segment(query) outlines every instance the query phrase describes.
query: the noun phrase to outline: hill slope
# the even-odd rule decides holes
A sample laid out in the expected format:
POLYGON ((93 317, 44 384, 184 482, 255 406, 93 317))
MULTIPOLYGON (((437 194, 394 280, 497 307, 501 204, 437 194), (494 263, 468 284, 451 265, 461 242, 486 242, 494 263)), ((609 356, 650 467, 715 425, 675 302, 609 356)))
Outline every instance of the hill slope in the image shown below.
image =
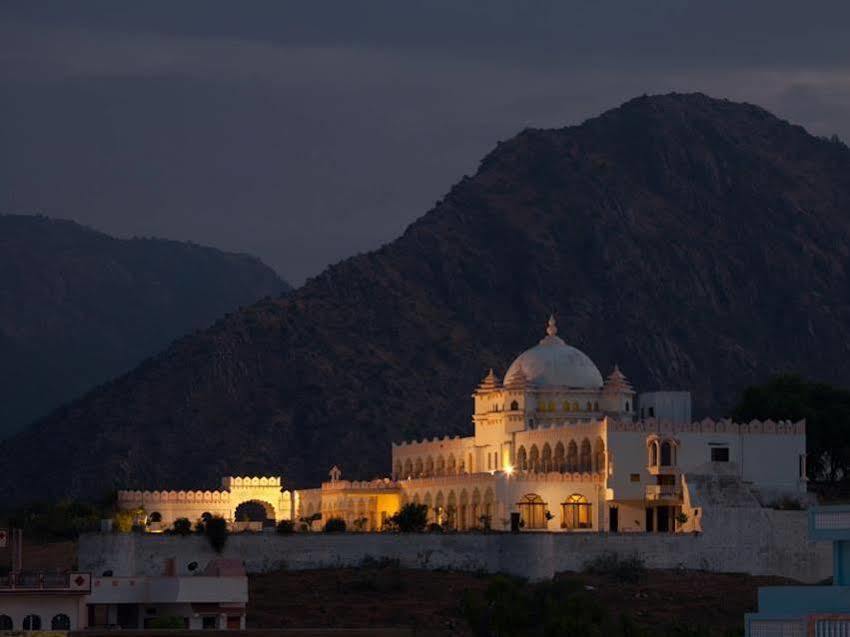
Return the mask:
POLYGON ((286 298, 258 303, 182 340, 128 374, 54 414, 0 448, 0 462, 9 468, 0 479, 0 496, 21 498, 51 494, 91 495, 111 486, 182 487, 209 485, 225 473, 282 473, 292 487, 316 482, 337 462, 350 477, 370 477, 389 468, 389 440, 470 431, 470 392, 490 365, 502 373, 514 356, 540 338, 549 311, 558 313, 559 335, 591 356, 605 374, 616 361, 640 389, 685 388, 694 391, 697 412, 722 416, 742 386, 785 368, 850 386, 850 283, 847 270, 850 241, 850 152, 845 145, 816 138, 756 107, 696 95, 643 96, 574 128, 524 131, 486 156, 475 177, 462 179, 444 200, 386 247, 335 265, 286 298))
POLYGON ((123 373, 186 332, 207 326, 226 311, 268 295, 277 295, 288 287, 272 270, 254 258, 185 243, 152 239, 119 240, 74 223, 32 216, 0 215, 0 436, 17 429, 119 373, 123 373))

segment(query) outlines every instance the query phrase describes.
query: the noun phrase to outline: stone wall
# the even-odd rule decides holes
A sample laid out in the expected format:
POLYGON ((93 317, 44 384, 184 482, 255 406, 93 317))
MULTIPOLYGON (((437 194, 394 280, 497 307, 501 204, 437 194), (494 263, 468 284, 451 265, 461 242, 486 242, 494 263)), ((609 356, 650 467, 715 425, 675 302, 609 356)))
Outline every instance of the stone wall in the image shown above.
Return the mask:
MULTIPOLYGON (((446 534, 306 534, 278 535, 274 533, 231 535, 222 557, 243 560, 249 573, 265 572, 279 569, 304 570, 327 567, 357 566, 367 559, 397 559, 405 567, 510 573, 536 580, 551 578, 556 572, 580 570, 588 560, 612 551, 625 555, 639 554, 650 568, 673 568, 704 569, 721 572, 746 572, 756 575, 780 575, 812 583, 831 576, 831 545, 807 541, 806 512, 763 510, 758 525, 729 509, 724 519, 716 519, 715 532, 699 534, 602 534, 598 533, 446 534)), ((177 574, 188 573, 188 564, 196 561, 201 567, 216 556, 204 537, 143 534, 88 534, 79 539, 79 569, 99 574, 110 569, 114 575, 162 575, 166 559, 174 558, 177 574)))

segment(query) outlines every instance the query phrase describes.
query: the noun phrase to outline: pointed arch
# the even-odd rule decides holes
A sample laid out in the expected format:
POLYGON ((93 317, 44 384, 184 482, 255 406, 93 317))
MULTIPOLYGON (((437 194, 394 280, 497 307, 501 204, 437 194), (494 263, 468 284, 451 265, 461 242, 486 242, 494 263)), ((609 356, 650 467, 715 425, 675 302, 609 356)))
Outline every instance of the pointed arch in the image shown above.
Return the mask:
POLYGON ((446 473, 449 475, 455 475, 457 472, 457 466, 456 459, 453 453, 450 453, 447 460, 446 467, 446 473))
POLYGON ((604 472, 606 463, 605 456, 605 444, 601 437, 598 437, 594 446, 594 471, 598 473, 604 472))
POLYGON ((540 457, 539 450, 536 444, 533 444, 531 447, 528 460, 529 470, 533 472, 537 472, 540 471, 540 457))
POLYGON ((418 457, 415 462, 414 475, 416 477, 422 477, 424 472, 424 467, 422 458, 418 457))
POLYGON ((527 455, 525 447, 522 444, 517 451, 516 464, 520 470, 525 471, 528 469, 528 462, 527 455))
POLYGON ((566 471, 566 457, 565 448, 563 442, 560 441, 556 444, 555 449, 553 463, 555 471, 562 472, 566 471))
POLYGON ((446 460, 443 455, 438 455, 436 462, 436 475, 441 476, 446 475, 446 460))
POLYGON ((552 451, 551 447, 548 442, 544 444, 542 451, 541 458, 542 471, 547 473, 553 470, 552 455, 552 451))
POLYGON ((404 464, 403 471, 403 476, 401 477, 408 478, 413 475, 413 466, 412 462, 410 458, 407 458, 404 464))
POLYGON ((588 473, 592 471, 592 453, 590 441, 586 438, 584 438, 581 443, 579 462, 579 470, 583 473, 588 473))
POLYGON ((573 473, 577 472, 579 468, 578 449, 575 440, 570 440, 568 447, 566 460, 568 472, 573 473))
POLYGON ((434 460, 432 456, 428 456, 425 463, 425 470, 424 475, 427 477, 431 477, 435 475, 435 464, 434 460))

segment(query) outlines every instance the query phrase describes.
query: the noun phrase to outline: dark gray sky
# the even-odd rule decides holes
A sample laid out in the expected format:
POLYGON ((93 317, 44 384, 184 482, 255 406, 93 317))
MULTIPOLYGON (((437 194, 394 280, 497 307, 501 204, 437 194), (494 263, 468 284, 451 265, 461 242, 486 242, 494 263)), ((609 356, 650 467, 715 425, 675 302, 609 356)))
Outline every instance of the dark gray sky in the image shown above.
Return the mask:
POLYGON ((145 235, 187 240, 255 254, 296 285, 341 258, 376 247, 400 234, 406 225, 426 211, 497 142, 528 126, 550 127, 574 124, 642 93, 700 90, 715 96, 757 103, 817 134, 850 138, 850 2, 633 0, 612 1, 394 0, 223 2, 208 0, 47 2, 6 0, 0 6, 0 212, 36 212, 72 219, 118 236, 145 235))

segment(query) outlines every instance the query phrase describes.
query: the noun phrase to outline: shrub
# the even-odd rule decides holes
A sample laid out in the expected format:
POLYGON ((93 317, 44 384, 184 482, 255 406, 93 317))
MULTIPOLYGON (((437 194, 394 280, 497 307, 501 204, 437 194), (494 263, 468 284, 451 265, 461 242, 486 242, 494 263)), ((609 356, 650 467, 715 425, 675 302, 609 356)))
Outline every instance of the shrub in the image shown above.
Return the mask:
POLYGON ((176 616, 162 616, 151 619, 148 626, 152 629, 164 629, 168 630, 181 629, 186 629, 186 622, 184 618, 176 616))
POLYGON ((192 526, 190 520, 184 517, 175 520, 173 524, 173 532, 178 535, 185 536, 191 534, 192 530, 192 526))
POLYGON ((222 552, 226 543, 229 533, 227 523, 225 519, 219 516, 213 516, 206 522, 205 532, 212 548, 218 553, 222 552))
POLYGON ((781 510, 803 510, 804 508, 803 504, 798 500, 792 497, 786 495, 779 499, 774 501, 770 504, 770 508, 781 510))
POLYGON ((125 533, 130 533, 137 525, 138 520, 144 516, 144 509, 136 509, 134 510, 121 510, 115 513, 113 520, 115 528, 118 532, 125 533))
POLYGON ((295 523, 291 520, 282 520, 276 525, 276 530, 278 534, 290 534, 294 533, 295 529, 295 523))
POLYGON ((428 532, 435 533, 441 533, 443 532, 443 528, 439 523, 433 522, 435 523, 430 523, 427 528, 428 532))
POLYGON ((646 575, 646 567, 642 559, 636 554, 630 557, 622 558, 615 552, 610 552, 592 559, 584 564, 584 573, 603 575, 627 583, 633 583, 641 581, 646 575))
POLYGON ((324 532, 331 533, 346 532, 346 523, 344 519, 340 518, 331 518, 326 521, 324 528, 324 532))
POLYGON ((428 510, 427 506, 413 503, 408 503, 401 507, 401 509, 394 515, 390 519, 392 523, 401 533, 423 532, 427 524, 427 518, 428 510))

